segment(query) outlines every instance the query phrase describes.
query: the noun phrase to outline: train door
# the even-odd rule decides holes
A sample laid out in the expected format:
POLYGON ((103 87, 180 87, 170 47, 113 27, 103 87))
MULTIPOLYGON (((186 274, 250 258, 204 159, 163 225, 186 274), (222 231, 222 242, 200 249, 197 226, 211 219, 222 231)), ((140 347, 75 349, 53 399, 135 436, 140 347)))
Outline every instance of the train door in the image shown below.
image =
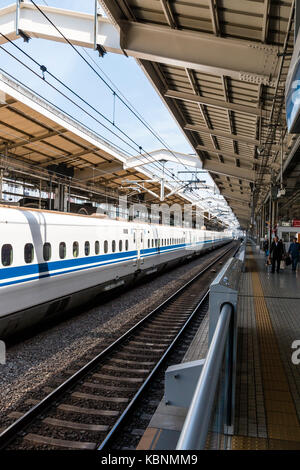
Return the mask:
POLYGON ((145 237, 144 234, 144 230, 141 228, 136 228, 138 229, 134 229, 134 238, 136 246, 137 256, 136 263, 135 261, 135 266, 140 270, 141 266, 144 262, 144 241, 145 237))
POLYGON ((154 247, 156 251, 156 254, 159 254, 160 252, 160 242, 158 230, 155 226, 153 229, 154 245, 154 247))
POLYGON ((192 231, 190 230, 186 231, 188 232, 183 232, 186 233, 186 237, 187 245, 188 243, 190 249, 191 249, 193 244, 192 231))

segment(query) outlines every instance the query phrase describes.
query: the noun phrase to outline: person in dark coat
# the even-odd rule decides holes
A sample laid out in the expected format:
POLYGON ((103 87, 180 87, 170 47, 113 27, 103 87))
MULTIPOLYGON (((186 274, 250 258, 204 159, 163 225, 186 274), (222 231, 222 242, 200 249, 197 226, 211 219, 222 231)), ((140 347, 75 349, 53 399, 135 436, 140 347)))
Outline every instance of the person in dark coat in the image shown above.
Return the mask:
POLYGON ((296 271, 297 265, 299 261, 300 253, 300 245, 297 241, 297 238, 294 238, 292 243, 290 245, 288 253, 291 257, 292 261, 292 270, 295 271, 296 271))
POLYGON ((283 252, 283 243, 279 240, 277 236, 276 235, 271 245, 270 252, 270 256, 272 260, 272 273, 276 272, 275 271, 275 265, 277 262, 277 271, 279 274, 280 266, 280 262, 282 258, 283 252))

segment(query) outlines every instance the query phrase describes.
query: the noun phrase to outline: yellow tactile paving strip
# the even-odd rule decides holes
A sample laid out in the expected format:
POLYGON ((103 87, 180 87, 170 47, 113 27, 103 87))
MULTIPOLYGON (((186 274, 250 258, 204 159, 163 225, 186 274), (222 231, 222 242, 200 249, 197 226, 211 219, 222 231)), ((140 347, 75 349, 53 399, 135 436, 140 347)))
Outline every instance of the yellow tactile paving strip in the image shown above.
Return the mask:
POLYGON ((260 449, 300 449, 300 427, 294 402, 289 387, 284 367, 281 358, 278 343, 272 325, 269 311, 266 304, 262 287, 254 258, 251 254, 247 262, 249 271, 251 270, 256 322, 259 343, 261 367, 267 423, 268 439, 242 436, 233 436, 231 448, 235 450, 240 449, 247 449, 251 450, 260 449))
POLYGON ((151 450, 155 449, 156 445, 161 434, 162 430, 157 428, 152 428, 148 427, 145 432, 136 449, 137 450, 151 450))

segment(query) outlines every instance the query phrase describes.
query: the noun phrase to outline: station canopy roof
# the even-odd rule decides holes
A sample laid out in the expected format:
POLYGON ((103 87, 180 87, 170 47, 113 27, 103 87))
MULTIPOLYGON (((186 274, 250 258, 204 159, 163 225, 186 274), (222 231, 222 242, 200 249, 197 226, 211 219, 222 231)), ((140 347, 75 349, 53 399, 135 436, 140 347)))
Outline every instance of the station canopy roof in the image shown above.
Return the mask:
POLYGON ((206 168, 210 173, 242 225, 246 227, 250 221, 252 204, 257 211, 270 189, 271 176, 275 178, 280 170, 280 141, 282 124, 284 135, 284 160, 293 144, 292 137, 285 134, 284 86, 289 64, 290 54, 293 49, 293 26, 294 4, 292 0, 281 1, 271 0, 245 2, 240 0, 131 0, 111 2, 107 0, 99 0, 107 15, 120 29, 123 35, 122 45, 127 54, 131 47, 139 63, 178 122, 206 168))
MULTIPOLYGON (((92 48, 97 44, 101 52, 123 53, 135 58, 173 115, 196 152, 195 159, 200 159, 213 178, 243 227, 247 227, 252 215, 259 210, 270 191, 271 181, 275 181, 280 172, 281 150, 281 139, 283 135, 283 165, 294 143, 294 137, 287 134, 285 122, 284 87, 294 43, 294 0, 254 0, 250 2, 237 0, 136 0, 98 0, 104 16, 99 15, 95 31, 93 15, 47 7, 41 7, 72 43, 92 48)), ((29 37, 42 37, 58 41, 63 39, 28 2, 21 7, 19 18, 19 28, 29 37)), ((18 37, 11 26, 14 6, 2 11, 2 22, 5 31, 11 39, 18 37)))
MULTIPOLYGON (((10 171, 21 180, 36 178, 49 182, 50 174, 53 182, 57 181, 67 184, 71 181, 72 189, 83 195, 92 194, 104 197, 108 196, 118 201, 118 196, 128 194, 127 186, 133 194, 134 192, 130 186, 130 181, 138 181, 140 190, 145 196, 143 201, 157 204, 161 203, 159 199, 161 189, 160 180, 154 181, 152 173, 142 168, 126 167, 127 156, 85 127, 47 102, 37 96, 24 87, 2 74, 0 78, 0 158, 1 168, 10 171), (71 168, 72 179, 68 178, 68 172, 71 168)), ((175 192, 167 197, 175 189, 167 185, 165 193, 169 204, 191 204, 191 199, 175 192)))

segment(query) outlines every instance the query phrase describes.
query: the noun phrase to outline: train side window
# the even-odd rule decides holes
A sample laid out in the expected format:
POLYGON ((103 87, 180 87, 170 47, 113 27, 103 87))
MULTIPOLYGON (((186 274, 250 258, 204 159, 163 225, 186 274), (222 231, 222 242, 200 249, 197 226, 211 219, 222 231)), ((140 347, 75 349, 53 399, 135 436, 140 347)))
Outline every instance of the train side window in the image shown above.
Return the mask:
POLYGON ((99 241, 95 241, 95 254, 98 255, 100 251, 100 245, 99 241))
POLYGON ((26 264, 32 263, 34 258, 34 248, 32 244, 30 243, 26 243, 24 247, 24 259, 26 264))
POLYGON ((4 244, 2 247, 1 252, 1 257, 2 265, 5 266, 9 266, 12 264, 13 260, 13 250, 12 245, 8 244, 4 244))
POLYGON ((116 250, 116 243, 114 239, 112 242, 112 252, 115 252, 116 250))
POLYGON ((152 238, 151 243, 152 249, 154 246, 154 238, 153 240, 152 238))
POLYGON ((150 248, 150 239, 148 239, 148 248, 150 248))
POLYGON ((44 242, 43 249, 43 255, 44 261, 49 261, 51 258, 51 244, 47 242, 45 244, 44 242))
POLYGON ((61 242, 59 246, 59 253, 60 259, 64 259, 66 256, 66 244, 65 242, 61 242))
POLYGON ((104 253, 107 253, 108 251, 108 241, 106 241, 108 240, 104 241, 104 253))
POLYGON ((73 255, 74 257, 78 257, 79 253, 79 244, 78 242, 74 242, 73 245, 73 255))
POLYGON ((128 240, 125 240, 125 249, 127 252, 129 248, 129 244, 128 240))
POLYGON ((134 231, 134 235, 133 242, 136 243, 136 235, 134 231))
POLYGON ((119 251, 122 252, 123 245, 122 240, 119 240, 119 251))
POLYGON ((84 249, 85 253, 85 256, 89 256, 90 252, 90 243, 91 242, 87 241, 86 240, 84 249))

